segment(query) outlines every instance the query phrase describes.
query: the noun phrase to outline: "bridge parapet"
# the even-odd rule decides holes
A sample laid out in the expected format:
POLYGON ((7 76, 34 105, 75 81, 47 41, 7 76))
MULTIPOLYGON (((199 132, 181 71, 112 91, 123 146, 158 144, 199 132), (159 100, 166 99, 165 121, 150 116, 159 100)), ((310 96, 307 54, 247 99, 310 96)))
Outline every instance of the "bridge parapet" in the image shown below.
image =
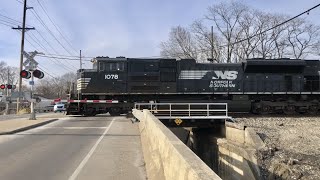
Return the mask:
POLYGON ((182 142, 148 110, 143 110, 143 112, 139 110, 133 109, 133 115, 140 121, 139 126, 141 135, 141 139, 144 157, 146 163, 146 167, 148 179, 155 180, 162 179, 173 180, 218 180, 222 179, 216 174, 195 154, 182 142))

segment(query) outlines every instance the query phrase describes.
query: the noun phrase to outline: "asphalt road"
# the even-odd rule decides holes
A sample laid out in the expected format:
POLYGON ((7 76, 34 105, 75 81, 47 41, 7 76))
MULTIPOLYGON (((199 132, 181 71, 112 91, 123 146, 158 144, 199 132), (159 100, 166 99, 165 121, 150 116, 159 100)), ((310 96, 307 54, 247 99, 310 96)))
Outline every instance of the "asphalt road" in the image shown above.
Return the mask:
POLYGON ((0 179, 12 180, 21 179, 39 180, 62 179, 88 179, 92 180, 97 179, 114 179, 125 180, 146 179, 144 163, 141 147, 139 130, 137 124, 132 124, 131 121, 123 117, 112 117, 105 115, 106 116, 88 117, 72 117, 63 119, 39 128, 13 135, 0 136, 0 179))

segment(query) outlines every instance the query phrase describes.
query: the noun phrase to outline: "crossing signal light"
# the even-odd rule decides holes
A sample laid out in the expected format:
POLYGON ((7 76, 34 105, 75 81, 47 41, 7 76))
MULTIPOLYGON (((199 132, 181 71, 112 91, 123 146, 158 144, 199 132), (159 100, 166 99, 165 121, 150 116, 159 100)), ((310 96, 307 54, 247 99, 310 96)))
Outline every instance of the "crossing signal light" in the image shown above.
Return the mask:
POLYGON ((42 79, 44 77, 44 73, 42 71, 38 70, 34 70, 33 72, 33 76, 37 78, 42 79))
POLYGON ((31 73, 29 71, 23 70, 20 72, 20 77, 27 79, 29 79, 31 77, 31 73))
POLYGON ((10 89, 15 89, 16 87, 16 85, 6 84, 1 84, 0 87, 0 89, 7 89, 5 88, 10 89))

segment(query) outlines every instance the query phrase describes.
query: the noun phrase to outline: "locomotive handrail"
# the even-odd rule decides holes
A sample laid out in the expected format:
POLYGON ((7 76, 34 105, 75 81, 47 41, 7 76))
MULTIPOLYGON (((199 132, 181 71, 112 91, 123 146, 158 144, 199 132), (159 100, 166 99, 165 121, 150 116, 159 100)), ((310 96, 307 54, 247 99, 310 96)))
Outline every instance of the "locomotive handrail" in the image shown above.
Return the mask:
POLYGON ((190 119, 194 118, 199 119, 231 119, 232 121, 232 118, 228 116, 228 104, 226 103, 135 103, 134 107, 138 110, 148 109, 149 111, 153 113, 160 119, 168 118, 171 119, 179 118, 182 119, 190 119), (199 112, 203 112, 203 114, 199 114, 199 112), (203 109, 202 109, 198 106, 202 106, 203 109), (164 115, 163 112, 167 112, 164 115), (174 106, 179 106, 177 107, 174 106))

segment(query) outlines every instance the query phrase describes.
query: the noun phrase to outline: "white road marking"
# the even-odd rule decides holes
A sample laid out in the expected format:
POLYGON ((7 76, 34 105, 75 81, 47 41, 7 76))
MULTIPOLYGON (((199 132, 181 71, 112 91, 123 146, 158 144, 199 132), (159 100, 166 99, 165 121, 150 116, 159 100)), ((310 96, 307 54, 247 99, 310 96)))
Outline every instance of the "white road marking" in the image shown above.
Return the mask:
POLYGON ((108 127, 39 127, 39 129, 105 129, 108 127))
POLYGON ((96 142, 94 145, 85 157, 81 162, 74 172, 73 173, 69 178, 69 180, 75 180, 81 171, 92 155, 99 144, 103 138, 107 133, 112 125, 115 119, 113 119, 107 128, 104 132, 96 142))

